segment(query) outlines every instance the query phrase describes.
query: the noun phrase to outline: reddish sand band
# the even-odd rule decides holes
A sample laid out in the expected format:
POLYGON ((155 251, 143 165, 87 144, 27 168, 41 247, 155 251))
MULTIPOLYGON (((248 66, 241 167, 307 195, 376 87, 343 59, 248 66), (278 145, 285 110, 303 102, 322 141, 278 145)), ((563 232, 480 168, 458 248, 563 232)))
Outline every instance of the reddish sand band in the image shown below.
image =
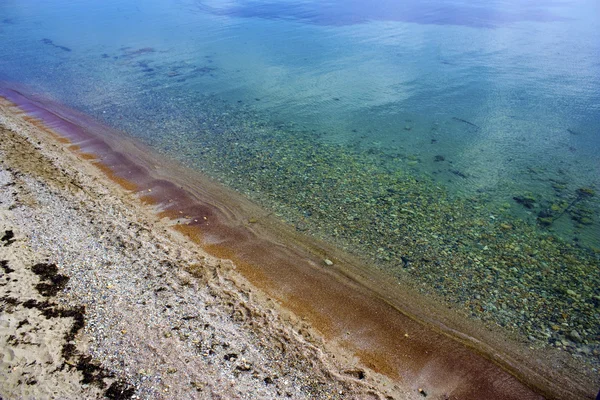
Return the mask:
POLYGON ((425 302, 417 302, 418 295, 385 280, 382 276, 365 268, 356 260, 329 245, 299 234, 236 193, 212 182, 198 173, 187 170, 167 160, 161 159, 139 144, 77 112, 44 99, 37 100, 16 90, 4 88, 0 84, 0 95, 12 103, 14 111, 59 140, 71 143, 71 149, 95 163, 110 178, 128 190, 137 193, 143 201, 156 207, 160 215, 180 222, 173 226, 214 256, 231 259, 242 274, 252 283, 309 323, 327 339, 354 353, 363 364, 375 371, 384 374, 404 387, 414 387, 415 399, 420 397, 419 388, 423 388, 429 398, 466 400, 497 399, 562 399, 589 398, 589 392, 571 377, 555 375, 543 363, 521 357, 515 352, 503 352, 473 337, 455 325, 450 330, 447 317, 441 324, 435 316, 436 308, 425 302), (334 265, 327 268, 322 261, 325 257, 334 261, 334 265))

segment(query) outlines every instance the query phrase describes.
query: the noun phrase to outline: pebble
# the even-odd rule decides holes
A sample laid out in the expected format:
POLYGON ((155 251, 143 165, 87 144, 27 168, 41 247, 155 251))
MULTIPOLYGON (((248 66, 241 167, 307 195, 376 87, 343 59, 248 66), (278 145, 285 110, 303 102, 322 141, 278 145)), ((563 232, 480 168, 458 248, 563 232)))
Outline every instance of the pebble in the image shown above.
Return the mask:
POLYGON ((581 342, 582 340, 582 339, 578 331, 577 330, 573 330, 569 333, 568 337, 573 340, 577 342, 581 342))
POLYGON ((324 259, 323 262, 326 266, 333 266, 334 264, 331 260, 327 259, 324 259))

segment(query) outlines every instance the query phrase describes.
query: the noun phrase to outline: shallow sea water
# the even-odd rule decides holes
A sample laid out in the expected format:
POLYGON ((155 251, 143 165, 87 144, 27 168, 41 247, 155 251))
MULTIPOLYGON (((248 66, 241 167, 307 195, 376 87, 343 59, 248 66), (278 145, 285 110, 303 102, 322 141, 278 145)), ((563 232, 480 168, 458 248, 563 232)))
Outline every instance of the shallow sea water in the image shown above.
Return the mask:
POLYGON ((390 279, 411 279, 477 318, 512 329, 538 345, 562 348, 577 356, 596 359, 600 350, 600 275, 597 267, 600 251, 600 7, 596 0, 549 2, 544 3, 514 0, 461 2, 446 0, 420 2, 333 0, 328 2, 151 0, 57 1, 18 0, 0 2, 0 81, 14 82, 87 113, 251 197, 301 230, 360 254, 390 274, 390 279))

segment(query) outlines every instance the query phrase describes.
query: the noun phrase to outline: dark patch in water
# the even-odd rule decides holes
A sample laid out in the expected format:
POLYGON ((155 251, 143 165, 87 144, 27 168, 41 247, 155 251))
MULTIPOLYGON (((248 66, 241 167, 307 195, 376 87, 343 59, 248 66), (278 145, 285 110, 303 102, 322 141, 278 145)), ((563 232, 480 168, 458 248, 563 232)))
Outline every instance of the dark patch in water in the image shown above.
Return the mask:
POLYGON ((479 129, 481 128, 477 125, 471 122, 461 118, 453 117, 452 118, 453 120, 464 123, 473 127, 477 129, 479 129))
POLYGON ((72 50, 69 48, 65 46, 55 44, 52 40, 45 38, 41 40, 44 44, 52 46, 59 49, 67 52, 71 52, 72 50))
POLYGON ((448 171, 455 175, 456 175, 462 178, 467 178, 467 175, 464 173, 458 170, 454 169, 449 169, 448 171))

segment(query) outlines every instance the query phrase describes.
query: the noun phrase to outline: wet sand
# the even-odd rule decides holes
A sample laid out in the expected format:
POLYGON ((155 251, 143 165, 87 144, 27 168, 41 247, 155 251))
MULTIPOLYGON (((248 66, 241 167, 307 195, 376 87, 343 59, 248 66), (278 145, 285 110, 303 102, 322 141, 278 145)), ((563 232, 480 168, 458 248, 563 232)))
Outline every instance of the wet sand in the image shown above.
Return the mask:
MULTIPOLYGON (((209 280, 216 292, 227 291, 222 281, 242 282, 256 294, 251 303, 259 315, 272 308, 288 316, 273 332, 288 329, 301 339, 292 346, 307 362, 285 368, 288 374, 299 374, 299 380, 322 382, 306 392, 290 393, 293 397, 326 398, 331 395, 346 398, 421 398, 464 399, 593 398, 590 380, 570 372, 565 360, 550 360, 544 355, 528 351, 524 345, 508 341, 499 333, 490 332, 462 321, 431 299, 425 299, 410 288, 393 286, 375 272, 330 246, 302 236, 250 202, 201 176, 153 155, 140 144, 132 142, 79 114, 55 104, 44 103, 44 107, 19 93, 3 91, 8 100, 1 104, 5 123, 19 136, 52 153, 52 161, 71 167, 58 175, 70 176, 78 171, 101 187, 110 187, 116 201, 124 202, 133 218, 142 215, 148 219, 144 224, 153 237, 144 239, 153 243, 162 234, 176 238, 168 246, 179 246, 192 254, 177 262, 179 272, 191 274, 190 280, 201 286, 207 275, 228 276, 224 279, 209 280), (305 352, 303 340, 321 355, 318 366, 310 365, 313 355, 305 352), (553 373, 552 362, 563 362, 562 369, 553 373), (198 264, 197 254, 213 261, 198 264), (226 258, 234 263, 218 261, 226 258)), ((266 377, 255 386, 240 386, 235 393, 250 396, 271 385, 266 377)), ((94 193, 78 181, 71 191, 94 193)), ((261 320, 252 313, 243 321, 252 325, 261 320)), ((172 295, 182 297, 183 288, 174 286, 172 295)), ((10 168, 19 168, 20 162, 17 156, 10 168)), ((164 274, 174 279, 173 271, 165 270, 164 274)), ((248 327, 236 326, 230 329, 242 331, 248 327)), ((147 338, 141 333, 137 339, 143 343, 147 338)), ((213 382, 216 393, 224 389, 213 382)), ((268 349, 274 343, 264 343, 268 349)))

